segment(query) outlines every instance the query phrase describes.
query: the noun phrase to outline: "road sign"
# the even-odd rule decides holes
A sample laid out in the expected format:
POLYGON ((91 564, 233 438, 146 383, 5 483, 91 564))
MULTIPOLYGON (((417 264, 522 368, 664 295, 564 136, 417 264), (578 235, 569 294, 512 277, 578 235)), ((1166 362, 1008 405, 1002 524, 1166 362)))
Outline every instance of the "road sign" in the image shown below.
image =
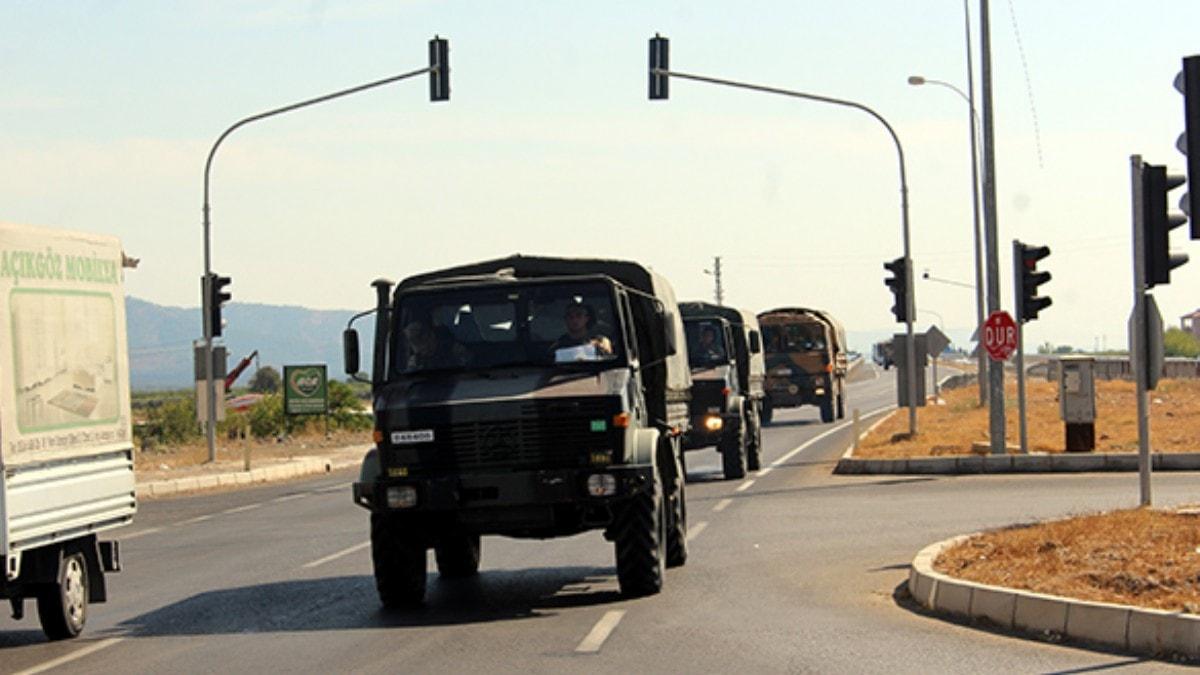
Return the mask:
POLYGON ((284 384, 284 412, 289 415, 318 414, 328 414, 328 404, 326 366, 320 363, 319 365, 302 365, 284 366, 283 378, 284 384))
POLYGON ((985 321, 983 327, 984 347, 992 360, 997 361, 1006 361, 1017 348, 1017 328, 1013 317, 1005 311, 998 310, 991 313, 985 321))
POLYGON ((926 337, 926 344, 929 356, 936 359, 951 343, 950 339, 935 326, 931 326, 925 333, 926 337))

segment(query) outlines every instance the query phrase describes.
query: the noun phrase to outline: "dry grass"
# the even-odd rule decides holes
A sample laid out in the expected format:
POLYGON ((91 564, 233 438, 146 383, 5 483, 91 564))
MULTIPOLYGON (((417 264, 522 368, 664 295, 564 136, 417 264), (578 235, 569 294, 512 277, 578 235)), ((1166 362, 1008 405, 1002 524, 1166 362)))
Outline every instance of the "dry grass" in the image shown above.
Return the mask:
POLYGON ((1086 600, 1136 605, 1167 610, 1200 613, 1200 517, 1194 513, 1137 509, 1031 525, 1016 526, 978 535, 943 552, 934 563, 935 569, 950 576, 976 582, 1086 600))
MULTIPOLYGON (((331 449, 371 443, 371 430, 358 432, 334 431, 328 437, 321 430, 292 436, 279 443, 274 440, 230 440, 217 438, 217 462, 241 463, 246 449, 250 451, 252 460, 271 458, 288 458, 322 454, 331 449)), ((202 440, 161 450, 139 451, 135 453, 135 468, 140 479, 146 479, 158 473, 186 467, 194 467, 207 462, 208 454, 206 442, 202 440)))
MULTIPOLYGON (((943 392, 944 405, 931 405, 918 409, 918 436, 914 439, 905 438, 907 430, 907 414, 892 415, 859 444, 855 458, 889 458, 971 454, 971 444, 988 440, 988 408, 978 406, 977 387, 969 386, 943 392)), ((1151 395, 1151 442, 1153 450, 1161 452, 1200 452, 1200 380, 1163 380, 1151 395)), ((1137 452, 1137 434, 1135 386, 1131 381, 1097 381, 1096 452, 1137 452)), ((1029 450, 1036 452, 1064 452, 1065 440, 1064 425, 1060 419, 1056 384, 1030 378, 1026 383, 1029 450)), ((1006 440, 1009 445, 1017 445, 1019 437, 1015 381, 1009 378, 1006 394, 1006 440)))

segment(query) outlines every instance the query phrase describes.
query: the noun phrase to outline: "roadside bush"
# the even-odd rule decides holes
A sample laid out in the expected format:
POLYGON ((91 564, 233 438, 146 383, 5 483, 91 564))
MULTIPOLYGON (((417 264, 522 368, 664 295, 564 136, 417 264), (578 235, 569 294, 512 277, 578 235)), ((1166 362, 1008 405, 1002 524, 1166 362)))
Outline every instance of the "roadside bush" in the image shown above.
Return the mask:
POLYGON ((279 436, 284 431, 284 419, 282 403, 282 397, 277 394, 270 394, 265 396, 248 412, 248 416, 250 433, 256 438, 260 439, 279 436))
POLYGON ((352 388, 345 383, 331 379, 328 383, 329 406, 331 421, 331 427, 351 431, 360 431, 370 429, 373 424, 371 416, 362 414, 364 410, 358 397, 352 388))

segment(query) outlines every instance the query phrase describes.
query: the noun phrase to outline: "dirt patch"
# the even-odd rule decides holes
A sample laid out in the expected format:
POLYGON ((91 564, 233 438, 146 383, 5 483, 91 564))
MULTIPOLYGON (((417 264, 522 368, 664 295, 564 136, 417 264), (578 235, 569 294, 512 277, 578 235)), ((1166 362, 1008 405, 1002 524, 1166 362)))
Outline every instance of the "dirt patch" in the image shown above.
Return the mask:
MULTIPOLYGON (((279 441, 273 440, 237 440, 217 439, 217 466, 242 463, 248 450, 252 463, 266 459, 288 459, 296 457, 323 456, 331 450, 358 445, 367 445, 371 443, 372 431, 358 432, 335 431, 327 436, 321 432, 291 436, 279 441)), ((154 450, 140 450, 135 453, 135 469, 140 480, 149 480, 161 474, 169 474, 185 468, 204 466, 208 459, 207 445, 202 438, 200 441, 154 450)))
POLYGON ((1059 521, 1015 526, 975 536, 943 552, 934 563, 934 569, 950 576, 975 582, 1085 600, 1116 603, 1200 614, 1200 518, 1195 509, 1175 511, 1139 509, 1081 516, 1059 521))
MULTIPOLYGON (((907 438, 907 414, 894 414, 871 432, 854 453, 856 458, 891 458, 971 454, 972 443, 986 443, 988 439, 988 408, 978 406, 977 387, 970 386, 942 392, 943 405, 929 405, 918 409, 918 437, 907 438)), ((1157 452, 1200 452, 1200 380, 1165 380, 1150 395, 1152 449, 1157 452)), ((1138 448, 1135 383, 1122 381, 1097 381, 1096 452, 1136 452, 1138 448)), ((1065 448, 1064 425, 1060 418, 1056 383, 1030 379, 1026 382, 1029 450, 1036 452, 1061 453, 1065 448)), ((1006 442, 1013 447, 1019 443, 1018 414, 1015 382, 1010 377, 1006 393, 1006 442)))

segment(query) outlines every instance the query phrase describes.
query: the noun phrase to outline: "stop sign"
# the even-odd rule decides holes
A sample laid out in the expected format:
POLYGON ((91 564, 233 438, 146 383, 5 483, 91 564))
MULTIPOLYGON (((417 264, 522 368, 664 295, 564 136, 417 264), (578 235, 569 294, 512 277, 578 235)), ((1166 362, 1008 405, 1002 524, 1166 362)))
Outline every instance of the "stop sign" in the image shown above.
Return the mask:
POLYGON ((1007 360, 1017 348, 1017 327, 1013 318, 1005 311, 995 311, 988 316, 984 323, 982 333, 984 347, 992 360, 999 361, 1007 360))

